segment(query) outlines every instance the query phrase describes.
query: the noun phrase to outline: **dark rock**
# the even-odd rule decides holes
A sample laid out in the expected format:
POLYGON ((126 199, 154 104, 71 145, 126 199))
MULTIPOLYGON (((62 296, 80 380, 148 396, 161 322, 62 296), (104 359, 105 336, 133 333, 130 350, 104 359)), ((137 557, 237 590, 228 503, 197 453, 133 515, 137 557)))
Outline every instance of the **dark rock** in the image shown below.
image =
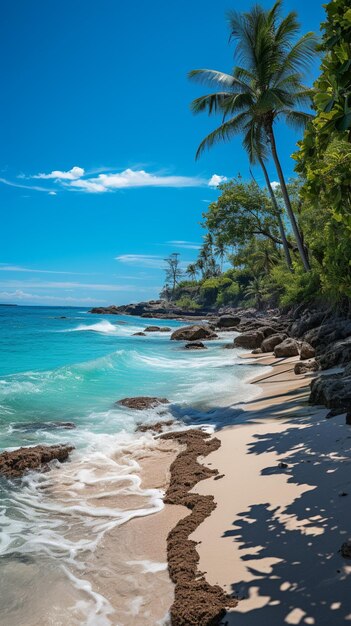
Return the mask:
POLYGON ((272 334, 263 340, 262 345, 261 343, 262 352, 272 352, 276 346, 280 344, 285 340, 287 336, 284 334, 272 334))
POLYGON ((254 348, 256 349, 252 350, 252 354, 262 354, 263 350, 260 348, 254 348))
POLYGON ((339 552, 340 552, 342 557, 345 558, 350 559, 351 557, 351 540, 348 540, 342 544, 340 549, 339 552))
POLYGON ((337 416, 342 415, 342 414, 347 412, 347 410, 346 409, 338 408, 334 408, 329 411, 326 416, 326 419, 330 419, 337 416))
POLYGON ((208 326, 194 325, 177 329, 173 332, 171 336, 171 340, 180 340, 191 341, 205 339, 214 339, 218 337, 208 326))
POLYGON ((324 375, 320 376, 311 382, 310 404, 324 405, 328 408, 339 408, 344 410, 342 411, 351 411, 351 376, 344 376, 342 374, 324 375))
POLYGON ((144 332, 138 331, 140 332, 133 333, 132 337, 133 336, 146 336, 146 333, 144 332))
POLYGON ((276 334, 277 333, 277 329, 272 327, 273 326, 261 326, 257 329, 262 332, 265 338, 267 338, 276 334))
POLYGON ((342 491, 338 493, 339 497, 344 497, 348 496, 348 493, 344 491, 342 491))
POLYGON ((220 328, 225 328, 232 327, 230 328, 237 326, 240 322, 240 317, 236 316, 228 315, 223 315, 218 318, 217 326, 220 328))
POLYGON ((310 359, 315 357, 315 349, 308 343, 304 341, 301 345, 300 350, 300 359, 303 360, 310 359))
POLYGON ((134 397, 126 398, 119 400, 116 404, 129 408, 137 410, 143 410, 156 407, 162 404, 169 404, 169 401, 165 398, 152 397, 140 396, 134 397))
POLYGON ((62 462, 66 460, 75 447, 68 445, 54 445, 50 446, 42 445, 37 445, 39 446, 22 448, 12 451, 5 451, 0 454, 0 475, 10 478, 14 478, 22 476, 26 471, 39 469, 47 466, 54 459, 62 462))
POLYGON ((318 364, 315 359, 310 359, 312 360, 304 361, 300 361, 295 364, 294 369, 294 373, 297 375, 304 374, 308 372, 313 372, 318 370, 319 369, 318 364))
POLYGON ((281 343, 275 346, 274 350, 274 354, 277 358, 284 357, 290 357, 299 355, 298 344, 294 339, 288 338, 281 343))
POLYGON ((157 332, 161 330, 162 329, 158 326, 149 326, 144 329, 144 332, 157 332))
POLYGON ((340 340, 330 344, 322 354, 318 354, 317 350, 317 359, 319 363, 322 370, 326 369, 347 363, 351 362, 351 336, 344 339, 340 340))
POLYGON ((245 332, 238 336, 234 340, 234 346, 238 348, 240 347, 248 349, 252 349, 259 348, 263 342, 264 336, 262 332, 255 330, 245 332))
POLYGON ((184 349, 191 350, 196 350, 207 349, 207 348, 202 342, 198 341, 188 342, 184 347, 184 349))
POLYGON ((279 461, 278 466, 280 469, 284 469, 288 468, 288 464, 284 462, 280 462, 279 461))
POLYGON ((172 330, 171 327, 164 326, 166 327, 160 327, 160 332, 170 332, 172 330))
POLYGON ((40 422, 18 423, 13 425, 13 430, 21 430, 27 432, 34 432, 38 430, 44 430, 67 429, 75 429, 76 425, 72 422, 66 422, 54 421, 52 422, 40 422))

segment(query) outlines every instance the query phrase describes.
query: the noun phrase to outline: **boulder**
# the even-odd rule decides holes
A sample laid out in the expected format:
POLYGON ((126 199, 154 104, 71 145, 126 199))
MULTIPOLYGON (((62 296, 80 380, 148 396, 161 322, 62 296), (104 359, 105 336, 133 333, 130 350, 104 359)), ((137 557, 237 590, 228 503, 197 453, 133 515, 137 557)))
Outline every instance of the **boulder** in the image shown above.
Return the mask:
POLYGON ((194 325, 180 328, 174 331, 171 336, 171 340, 181 340, 190 341, 206 339, 213 339, 217 338, 216 333, 211 330, 208 326, 194 325))
POLYGON ((142 331, 134 333, 133 334, 132 336, 146 336, 146 333, 144 332, 140 332, 142 331))
POLYGON ((256 355, 258 354, 262 354, 262 352, 263 352, 261 348, 254 348, 256 349, 252 350, 252 354, 256 355))
POLYGON ((300 350, 300 359, 302 360, 314 358, 315 354, 315 349, 308 343, 304 341, 301 345, 300 350))
POLYGON ((149 326, 144 329, 144 332, 157 332, 161 330, 162 329, 158 326, 149 326))
POLYGON ((241 334, 234 338, 234 346, 238 348, 254 349, 260 347, 264 339, 264 336, 262 332, 257 330, 248 331, 241 334))
POLYGON ((5 451, 0 454, 0 475, 9 478, 14 478, 21 477, 27 471, 32 470, 36 470, 47 467, 48 463, 55 459, 61 462, 66 461, 70 453, 75 447, 68 445, 54 445, 50 446, 42 445, 31 447, 25 447, 12 451, 5 451))
POLYGON ((231 315, 223 315, 218 318, 217 326, 220 328, 226 328, 233 327, 237 326, 240 322, 240 317, 231 315))
POLYGON ((166 327, 161 327, 159 328, 160 332, 170 332, 172 329, 170 327, 164 326, 166 327))
POLYGON ((309 359, 311 360, 300 361, 295 364, 294 368, 294 372, 296 375, 305 374, 305 373, 317 371, 319 369, 318 364, 315 359, 309 359))
POLYGON ((345 409, 345 413, 351 410, 351 375, 345 377, 341 372, 340 374, 326 375, 322 375, 311 382, 311 392, 309 400, 311 404, 315 404, 324 405, 328 408, 336 408, 345 409))
POLYGON ((351 336, 341 340, 337 341, 327 346, 326 351, 319 355, 317 350, 317 359, 320 365, 321 369, 328 369, 339 365, 343 365, 351 361, 351 336))
POLYGON ((291 338, 287 338, 281 343, 275 346, 274 350, 274 354, 277 358, 284 357, 290 357, 299 355, 298 345, 295 340, 291 338))
POLYGON ((207 348, 202 342, 198 341, 188 342, 184 347, 184 349, 191 350, 196 350, 207 349, 207 348))
POLYGON ((283 334, 272 334, 263 340, 262 345, 261 343, 262 352, 272 352, 276 346, 280 344, 285 340, 287 336, 283 334))
POLYGON ((116 404, 129 408, 137 410, 143 410, 147 409, 154 408, 162 404, 169 404, 169 402, 166 398, 152 397, 140 396, 135 397, 129 397, 121 399, 116 404))
POLYGON ((347 559, 351 559, 351 540, 348 540, 342 544, 340 549, 339 551, 342 557, 347 559))
POLYGON ((275 328, 271 326, 268 326, 264 325, 266 326, 261 326, 257 329, 261 332, 262 332, 265 338, 269 337, 273 335, 277 334, 277 328, 275 328))

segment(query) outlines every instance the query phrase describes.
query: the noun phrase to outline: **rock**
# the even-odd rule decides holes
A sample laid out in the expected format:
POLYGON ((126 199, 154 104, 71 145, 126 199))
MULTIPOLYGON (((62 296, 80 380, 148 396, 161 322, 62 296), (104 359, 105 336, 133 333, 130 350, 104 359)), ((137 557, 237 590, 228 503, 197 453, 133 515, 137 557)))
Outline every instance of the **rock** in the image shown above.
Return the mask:
POLYGON ((285 334, 272 334, 263 340, 262 345, 261 343, 262 352, 272 352, 276 346, 282 343, 287 337, 285 334))
POLYGON ((170 427, 171 426, 175 424, 175 420, 167 420, 149 424, 138 424, 136 430, 136 432, 146 432, 150 431, 152 432, 159 433, 163 432, 164 428, 170 427))
POLYGON ((172 329, 171 328, 166 326, 167 327, 160 327, 160 332, 170 332, 172 329))
POLYGON ((343 412, 351 411, 351 376, 343 376, 343 374, 334 374, 330 375, 322 375, 311 381, 311 392, 309 400, 311 404, 324 405, 328 408, 338 408, 343 409, 343 412))
POLYGON ((342 491, 338 493, 339 497, 344 497, 348 496, 348 492, 342 491))
POLYGON ((277 334, 277 328, 273 328, 272 326, 261 326, 257 329, 261 332, 262 332, 265 338, 272 336, 276 334, 277 334))
POLYGON ((315 349, 308 343, 304 341, 301 346, 300 349, 300 359, 303 360, 310 359, 315 357, 315 349))
POLYGON ((239 347, 248 349, 252 349, 259 348, 264 340, 264 334, 260 331, 255 330, 253 331, 249 331, 245 332, 238 336, 234 340, 234 346, 238 348, 239 347))
POLYGON ((144 332, 138 331, 140 332, 133 333, 132 337, 133 336, 146 336, 146 333, 144 332))
POLYGON ((327 418, 325 419, 330 419, 337 416, 341 415, 346 412, 346 408, 344 411, 342 408, 334 408, 329 411, 325 417, 327 418))
POLYGON ((288 338, 281 343, 275 346, 274 350, 274 354, 277 358, 284 357, 290 357, 299 355, 298 344, 294 339, 288 338))
POLYGON ((162 404, 169 404, 169 401, 165 398, 152 397, 140 396, 135 397, 129 397, 119 400, 116 404, 129 408, 137 410, 143 410, 156 407, 162 404))
POLYGON ((76 425, 72 422, 65 422, 56 421, 52 422, 36 422, 22 423, 14 424, 13 427, 14 430, 21 430, 27 432, 34 432, 38 430, 44 430, 67 429, 75 429, 76 425))
POLYGON ((284 469, 288 468, 288 464, 285 462, 280 462, 279 461, 278 466, 280 469, 284 469))
POLYGON ((318 364, 315 359, 310 359, 312 360, 304 361, 300 361, 295 364, 294 369, 294 373, 297 375, 304 374, 308 372, 313 372, 318 370, 319 369, 318 364))
POLYGON ((162 329, 158 326, 149 326, 144 329, 144 332, 157 332, 161 330, 162 329))
POLYGON ((262 354, 262 352, 263 352, 261 348, 254 348, 256 349, 252 350, 252 354, 262 354))
POLYGON ((171 335, 171 340, 180 340, 191 341, 205 339, 214 339, 218 337, 209 327, 205 326, 198 325, 194 325, 180 328, 175 330, 171 335))
POLYGON ((333 343, 327 346, 326 350, 321 354, 317 354, 317 359, 320 365, 321 369, 328 369, 335 366, 342 365, 351 361, 351 336, 344 339, 340 340, 333 343))
POLYGON ((54 459, 62 462, 66 460, 75 447, 68 445, 55 445, 49 446, 43 445, 39 445, 34 447, 25 447, 12 451, 5 451, 0 454, 0 475, 11 478, 21 477, 26 471, 39 469, 44 467, 54 459))
POLYGON ((184 347, 184 349, 191 350, 196 350, 207 349, 207 348, 202 342, 198 341, 188 342, 184 347))
POLYGON ((236 316, 228 315, 223 315, 218 318, 217 326, 220 328, 226 328, 233 327, 237 326, 240 322, 240 317, 236 316))
POLYGON ((351 558, 351 541, 349 540, 342 544, 340 549, 339 552, 340 552, 342 557, 345 558, 351 558))

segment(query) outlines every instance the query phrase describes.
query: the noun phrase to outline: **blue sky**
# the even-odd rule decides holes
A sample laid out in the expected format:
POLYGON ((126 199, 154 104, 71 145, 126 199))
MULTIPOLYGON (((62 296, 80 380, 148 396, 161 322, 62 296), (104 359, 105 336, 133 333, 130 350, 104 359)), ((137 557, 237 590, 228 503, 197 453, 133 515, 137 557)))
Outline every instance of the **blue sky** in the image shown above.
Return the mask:
MULTIPOLYGON (((252 5, 248 0, 190 0, 137 2, 116 0, 52 0, 3 0, 1 28, 2 90, 0 125, 0 199, 2 210, 0 244, 0 302, 45 305, 82 305, 121 303, 156 297, 163 282, 163 258, 172 252, 180 252, 184 263, 194 260, 203 232, 199 223, 208 203, 218 196, 213 175, 231 177, 240 172, 244 178, 248 176, 248 165, 239 138, 228 145, 218 146, 195 163, 194 156, 199 141, 215 126, 216 119, 191 115, 188 103, 205 90, 189 82, 186 76, 190 69, 205 67, 230 71, 233 63, 225 15, 229 9, 246 10, 252 5)), ((325 14, 319 0, 285 0, 285 10, 298 10, 303 30, 318 31, 325 14)), ((285 170, 292 173, 293 164, 290 159, 297 137, 281 125, 277 137, 285 170)), ((271 167, 271 180, 277 179, 271 167)), ((273 2, 262 1, 265 7, 273 2)))

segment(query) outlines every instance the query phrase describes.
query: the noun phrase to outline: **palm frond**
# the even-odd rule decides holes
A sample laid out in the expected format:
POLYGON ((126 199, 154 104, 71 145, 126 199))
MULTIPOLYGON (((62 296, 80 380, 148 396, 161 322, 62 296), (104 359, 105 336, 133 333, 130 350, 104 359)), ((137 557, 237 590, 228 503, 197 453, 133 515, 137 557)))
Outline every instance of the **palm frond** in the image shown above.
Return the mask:
POLYGON ((242 129, 247 121, 247 113, 243 112, 232 118, 226 121, 213 131, 206 136, 200 144, 197 150, 196 155, 196 159, 198 159, 205 149, 209 149, 214 145, 222 141, 228 141, 242 129))

